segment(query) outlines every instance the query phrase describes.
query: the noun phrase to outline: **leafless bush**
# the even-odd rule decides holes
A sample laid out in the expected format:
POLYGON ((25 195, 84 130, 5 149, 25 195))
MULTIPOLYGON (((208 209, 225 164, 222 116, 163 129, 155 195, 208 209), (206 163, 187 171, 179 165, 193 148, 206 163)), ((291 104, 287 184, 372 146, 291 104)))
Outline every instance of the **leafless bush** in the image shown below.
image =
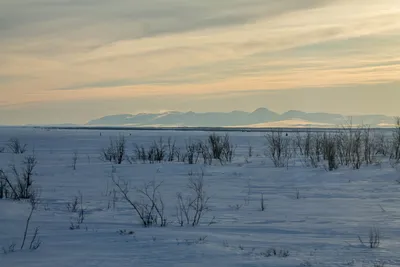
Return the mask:
POLYGON ((204 143, 200 141, 199 140, 198 147, 198 153, 202 155, 203 160, 203 164, 206 165, 210 165, 212 164, 212 160, 213 158, 209 148, 207 144, 208 143, 204 143))
POLYGON ((337 157, 339 161, 339 164, 345 166, 349 166, 352 162, 353 143, 353 136, 352 127, 353 127, 351 123, 350 122, 348 126, 342 126, 342 129, 338 130, 336 134, 336 145, 337 157))
POLYGON ((292 158, 292 152, 290 138, 284 136, 282 129, 278 129, 270 132, 265 135, 267 148, 265 154, 272 160, 275 167, 287 167, 290 159, 292 158))
POLYGON ((223 164, 227 162, 232 162, 234 156, 235 150, 236 147, 233 145, 228 134, 223 135, 225 136, 220 136, 214 133, 208 136, 208 143, 210 147, 212 157, 219 160, 221 164, 223 164))
POLYGON ((376 135, 375 142, 376 150, 375 154, 377 155, 379 154, 385 157, 390 153, 390 149, 391 145, 389 141, 385 138, 385 134, 383 133, 381 133, 376 135))
POLYGON ((374 160, 374 157, 377 152, 376 150, 377 148, 377 141, 376 143, 374 132, 369 128, 371 127, 367 126, 364 129, 363 133, 364 153, 364 162, 368 165, 373 164, 374 160))
POLYGON ((208 202, 210 198, 208 197, 204 188, 204 172, 197 174, 190 172, 189 175, 189 182, 187 187, 190 191, 190 193, 185 199, 181 193, 177 194, 178 203, 177 208, 177 216, 179 224, 182 226, 186 223, 188 225, 197 226, 200 222, 204 214, 209 211, 208 202))
POLYGON ((2 249, 4 254, 7 254, 15 252, 16 243, 14 242, 12 242, 7 248, 3 247, 2 249))
POLYGON ((378 248, 380 245, 381 239, 381 235, 380 230, 376 227, 374 227, 370 229, 369 236, 369 242, 370 248, 378 248))
POLYGON ((301 264, 300 262, 300 266, 303 267, 312 267, 313 266, 311 262, 307 260, 304 260, 301 264))
POLYGON ((261 211, 264 211, 265 210, 264 195, 262 192, 261 197, 261 211))
POLYGON ((117 179, 113 174, 112 179, 113 182, 129 205, 130 204, 135 211, 144 227, 150 227, 155 225, 159 225, 164 228, 167 224, 167 219, 164 214, 164 210, 165 206, 159 191, 158 190, 162 183, 151 182, 144 185, 143 189, 137 189, 136 191, 140 194, 141 198, 140 200, 132 200, 129 196, 129 190, 128 183, 120 179, 117 179))
POLYGON ((206 193, 204 186, 204 172, 203 172, 199 174, 195 174, 192 172, 190 172, 189 175, 190 176, 189 180, 188 189, 190 189, 194 200, 195 201, 191 203, 191 206, 194 212, 194 214, 192 222, 192 226, 195 226, 199 224, 202 217, 209 209, 208 204, 209 198, 206 193))
MULTIPOLYGON (((36 194, 31 196, 29 200, 30 207, 30 211, 26 221, 21 243, 20 250, 23 250, 28 237, 28 234, 30 222, 34 212, 37 208, 38 202, 38 195, 36 194)), ((42 242, 41 241, 38 235, 39 233, 39 229, 40 228, 36 227, 31 239, 29 246, 30 251, 31 250, 37 250, 40 246, 42 242)), ((5 255, 6 254, 11 253, 15 251, 16 243, 14 242, 6 248, 3 247, 3 251, 5 255)))
POLYGON ((168 138, 167 146, 168 148, 168 154, 167 159, 169 162, 173 162, 175 158, 176 155, 177 157, 177 152, 176 143, 175 139, 173 142, 171 138, 168 138))
POLYGON ((177 219, 180 226, 182 226, 186 223, 188 225, 190 224, 191 220, 191 206, 192 200, 189 196, 185 198, 183 197, 182 193, 177 193, 177 197, 178 203, 176 210, 177 210, 177 219))
POLYGON ((136 233, 133 231, 129 231, 125 229, 121 229, 117 231, 119 234, 124 236, 129 235, 133 235, 136 233))
MULTIPOLYGON (((380 246, 381 240, 381 234, 379 228, 375 227, 372 227, 369 232, 368 241, 368 246, 371 248, 377 248, 380 246)), ((367 245, 365 243, 360 236, 358 236, 359 241, 363 246, 367 245)))
POLYGON ((176 157, 178 162, 184 162, 185 160, 184 161, 184 156, 183 156, 181 151, 180 148, 176 148, 175 153, 176 157))
POLYGON ((19 171, 15 165, 11 165, 11 170, 14 175, 15 179, 15 183, 12 182, 3 170, 0 170, 0 198, 11 198, 17 200, 26 199, 30 199, 35 193, 33 189, 33 181, 34 169, 37 163, 35 156, 26 156, 23 162, 23 167, 19 171))
POLYGON ((351 156, 351 160, 353 168, 354 169, 360 169, 361 166, 363 161, 362 160, 362 133, 361 129, 356 129, 353 134, 353 137, 351 141, 351 150, 350 152, 351 156))
POLYGON ((83 204, 83 196, 81 192, 79 192, 79 196, 74 197, 74 199, 72 203, 68 203, 67 206, 68 211, 72 212, 77 214, 77 218, 76 216, 75 221, 71 221, 70 224, 70 230, 80 229, 80 226, 84 223, 85 217, 85 210, 83 204))
POLYGON ((115 210, 117 201, 118 201, 117 191, 114 189, 110 190, 107 194, 108 198, 109 196, 110 198, 108 201, 108 205, 107 207, 108 209, 113 208, 111 209, 115 210))
POLYGON ((183 242, 183 243, 189 246, 192 245, 205 244, 207 242, 206 240, 208 236, 206 235, 204 236, 200 236, 199 238, 195 239, 189 239, 179 240, 178 238, 176 239, 177 243, 177 245, 180 245, 182 240, 183 242))
MULTIPOLYGON (((31 208, 30 212, 25 225, 25 229, 24 231, 22 243, 20 248, 21 250, 24 248, 27 237, 30 221, 35 210, 36 210, 38 203, 37 195, 31 195, 29 201, 31 208)), ((38 237, 39 229, 40 228, 35 228, 35 230, 30 243, 29 249, 31 250, 35 250, 39 248, 41 244, 40 238, 38 237)))
POLYGON ((2 153, 6 150, 5 149, 4 147, 0 147, 0 153, 2 153))
POLYGON ((193 142, 189 139, 188 143, 187 141, 186 144, 186 152, 184 158, 184 160, 187 160, 188 164, 197 164, 200 155, 199 150, 199 143, 195 143, 193 142))
POLYGON ((158 224, 162 227, 167 226, 167 219, 164 213, 165 207, 163 200, 160 193, 158 189, 162 184, 162 182, 157 184, 155 182, 151 182, 146 184, 143 189, 136 190, 145 198, 147 198, 148 203, 142 201, 141 205, 142 214, 144 214, 147 219, 148 223, 154 224, 152 223, 158 224))
POLYGON ((271 248, 264 252, 261 252, 260 254, 265 257, 270 257, 274 256, 276 257, 285 258, 290 256, 290 252, 287 250, 281 250, 283 249, 278 250, 274 248, 271 248))
POLYGON ((240 210, 243 206, 243 204, 236 204, 234 205, 229 205, 229 209, 230 207, 231 209, 236 211, 240 210))
POLYGON ((27 144, 22 144, 20 140, 17 138, 12 138, 8 140, 7 146, 11 153, 18 154, 22 154, 26 152, 26 150, 27 144))
POLYGON ((8 183, 9 183, 8 178, 2 169, 0 169, 0 199, 6 198, 10 198, 11 193, 10 190, 8 183))
POLYGON ((143 145, 139 146, 140 145, 135 144, 135 150, 136 160, 143 161, 141 162, 146 163, 147 159, 148 159, 147 155, 146 150, 143 145))
POLYGON ((73 153, 72 160, 72 166, 73 170, 76 170, 76 166, 78 159, 78 151, 75 150, 73 153))
POLYGON ((212 155, 214 159, 219 159, 221 158, 224 147, 223 146, 223 137, 214 133, 208 136, 208 143, 210 144, 212 155))
POLYGON ((323 155, 324 159, 328 161, 328 171, 332 171, 338 168, 338 165, 336 161, 337 155, 337 145, 335 136, 329 134, 324 133, 323 142, 323 155))
POLYGON ((311 130, 308 130, 304 136, 299 131, 296 136, 294 148, 297 152, 303 165, 306 167, 312 167, 317 168, 320 161, 320 156, 322 152, 322 139, 319 133, 311 133, 311 130))
POLYGON ((157 141, 153 141, 153 143, 150 147, 148 153, 148 159, 150 163, 161 162, 165 160, 166 154, 167 145, 164 144, 162 139, 161 137, 157 143, 157 141))
POLYGON ((102 150, 101 157, 102 160, 107 161, 113 162, 116 164, 121 164, 125 158, 126 148, 126 143, 124 135, 120 135, 117 139, 110 138, 110 143, 108 147, 102 150))
POLYGON ((77 212, 79 203, 78 201, 78 197, 76 196, 75 196, 72 202, 67 203, 67 209, 69 212, 73 212, 73 213, 77 212))
POLYGON ((337 157, 340 165, 347 166, 351 166, 355 169, 359 169, 363 163, 367 164, 371 164, 373 159, 372 156, 375 149, 375 144, 373 141, 373 133, 370 129, 369 126, 363 125, 355 127, 350 119, 347 125, 342 126, 342 127, 336 134, 336 143, 337 157))
POLYGON ((248 151, 248 156, 250 159, 253 155, 253 148, 251 144, 249 144, 248 151))
POLYGON ((391 147, 392 147, 391 158, 393 160, 397 162, 400 162, 400 117, 396 117, 398 118, 395 118, 395 128, 393 129, 391 147))

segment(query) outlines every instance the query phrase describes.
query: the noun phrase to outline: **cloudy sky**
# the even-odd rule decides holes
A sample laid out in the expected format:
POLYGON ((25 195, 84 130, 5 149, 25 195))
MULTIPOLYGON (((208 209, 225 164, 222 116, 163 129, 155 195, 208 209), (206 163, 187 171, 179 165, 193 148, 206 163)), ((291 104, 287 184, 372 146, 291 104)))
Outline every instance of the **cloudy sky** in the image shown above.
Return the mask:
POLYGON ((121 113, 156 112, 166 110, 221 111, 242 110, 249 111, 263 106, 278 112, 294 109, 352 114, 380 113, 392 116, 400 114, 400 0, 154 0, 0 0, 0 124, 83 122, 105 115, 121 113))

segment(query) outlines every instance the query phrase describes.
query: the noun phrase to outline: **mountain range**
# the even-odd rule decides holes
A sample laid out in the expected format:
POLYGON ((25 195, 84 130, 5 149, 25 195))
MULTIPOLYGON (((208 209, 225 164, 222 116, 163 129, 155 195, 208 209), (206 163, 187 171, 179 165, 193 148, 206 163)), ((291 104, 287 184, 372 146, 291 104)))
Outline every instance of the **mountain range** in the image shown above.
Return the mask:
POLYGON ((394 121, 393 117, 382 115, 363 115, 347 116, 339 114, 323 113, 310 113, 294 110, 289 111, 281 114, 274 112, 266 108, 259 108, 252 112, 239 111, 225 112, 210 112, 202 113, 173 111, 157 113, 142 113, 134 115, 128 114, 111 115, 89 121, 86 125, 93 126, 124 126, 147 127, 155 126, 156 127, 278 127, 333 127, 349 123, 350 119, 353 125, 359 125, 364 124, 373 127, 383 127, 392 126, 394 121))

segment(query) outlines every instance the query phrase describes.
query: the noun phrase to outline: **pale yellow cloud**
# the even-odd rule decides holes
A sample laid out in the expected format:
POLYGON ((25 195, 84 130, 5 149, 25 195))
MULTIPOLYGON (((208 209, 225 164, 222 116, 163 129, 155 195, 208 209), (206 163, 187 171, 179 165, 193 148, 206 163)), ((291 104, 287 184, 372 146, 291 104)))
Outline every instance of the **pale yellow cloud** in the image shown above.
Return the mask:
MULTIPOLYGON (((208 8, 210 23, 185 28, 182 24, 191 23, 190 16, 180 24, 171 17, 157 17, 157 6, 146 3, 146 11, 150 15, 132 22, 117 16, 110 20, 102 21, 103 17, 108 18, 106 10, 96 10, 100 18, 73 30, 77 19, 60 19, 54 23, 60 27, 50 26, 52 21, 43 20, 34 25, 43 30, 36 36, 23 37, 11 35, 0 42, 0 76, 22 77, 7 83, 0 83, 0 91, 7 96, 3 102, 9 105, 37 102, 48 102, 85 99, 98 99, 135 97, 153 95, 186 95, 253 90, 285 89, 393 82, 400 80, 400 52, 398 48, 400 37, 400 2, 396 0, 347 0, 325 1, 323 5, 314 4, 319 1, 302 1, 311 5, 293 8, 295 1, 269 2, 276 3, 269 8, 262 9, 256 5, 247 5, 245 1, 239 1, 228 10, 228 1, 216 0, 195 8, 208 8), (351 45, 351 40, 365 37, 365 41, 392 40, 375 46, 365 44, 351 45), (349 48, 341 48, 341 53, 335 54, 338 50, 333 43, 331 47, 323 45, 335 42, 349 43, 349 48), (292 52, 307 46, 314 46, 315 56, 312 51, 306 55, 292 52), (100 82, 113 83, 109 81, 124 81, 123 85, 98 86, 100 82), (232 17, 234 22, 220 23, 221 18, 232 17), (214 18, 218 18, 216 25, 211 24, 214 18), (243 24, 240 15, 245 16, 243 24), (213 11, 213 2, 217 11, 213 11)), ((185 8, 190 6, 189 2, 172 0, 172 3, 185 8)), ((121 6, 131 7, 128 1, 121 1, 121 6)), ((88 17, 95 18, 88 8, 88 17)))

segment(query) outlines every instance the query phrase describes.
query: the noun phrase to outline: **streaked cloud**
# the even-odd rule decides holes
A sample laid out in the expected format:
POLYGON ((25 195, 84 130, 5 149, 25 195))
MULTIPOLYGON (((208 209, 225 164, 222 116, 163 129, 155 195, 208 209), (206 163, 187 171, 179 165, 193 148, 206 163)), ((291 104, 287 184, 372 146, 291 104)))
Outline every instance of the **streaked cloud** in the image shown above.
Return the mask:
MULTIPOLYGON (((7 96, 0 107, 29 107, 30 103, 45 105, 56 102, 91 101, 175 95, 185 97, 253 91, 284 90, 293 90, 305 88, 328 88, 348 86, 349 90, 369 85, 392 84, 400 79, 400 4, 398 0, 280 0, 204 0, 200 1, 180 0, 117 0, 2 0, 0 6, 0 93, 7 96)), ((374 98, 379 98, 379 87, 375 87, 376 92, 374 98)), ((400 112, 399 107, 393 107, 393 112, 400 112)), ((223 105, 230 106, 226 100, 223 105)))

